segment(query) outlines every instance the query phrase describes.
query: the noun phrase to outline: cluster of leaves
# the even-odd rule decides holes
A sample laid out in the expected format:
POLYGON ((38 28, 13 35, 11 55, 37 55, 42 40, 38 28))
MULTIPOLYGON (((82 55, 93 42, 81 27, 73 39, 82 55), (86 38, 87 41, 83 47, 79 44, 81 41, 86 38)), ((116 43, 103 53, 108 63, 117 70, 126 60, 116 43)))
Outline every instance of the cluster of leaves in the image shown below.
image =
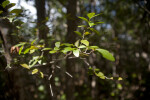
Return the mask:
MULTIPOLYGON (((89 24, 87 25, 81 25, 77 27, 84 27, 83 33, 76 31, 74 32, 77 33, 80 37, 81 35, 81 39, 77 40, 74 44, 66 43, 56 42, 54 47, 52 48, 48 48, 44 46, 46 45, 41 45, 35 44, 36 39, 30 43, 25 42, 21 42, 18 44, 14 46, 16 47, 20 47, 19 51, 19 55, 24 54, 22 55, 29 53, 29 54, 33 54, 35 52, 39 50, 41 53, 41 55, 39 56, 33 56, 33 57, 29 62, 29 64, 21 64, 21 66, 25 68, 30 70, 32 69, 32 74, 35 74, 39 72, 42 78, 43 78, 43 73, 36 68, 32 68, 33 67, 37 64, 44 65, 48 64, 42 62, 43 54, 46 50, 47 51, 51 54, 62 53, 66 56, 64 58, 68 56, 74 56, 76 58, 84 58, 90 55, 91 53, 98 52, 105 58, 111 61, 115 61, 115 59, 112 54, 108 51, 97 46, 91 46, 89 41, 86 39, 85 39, 87 35, 92 34, 91 31, 94 32, 99 32, 92 27, 93 26, 104 22, 92 22, 91 19, 101 14, 95 15, 95 13, 89 13, 88 15, 87 13, 88 19, 83 17, 78 17, 81 19, 87 22, 89 24)), ((97 71, 92 71, 94 72, 96 76, 101 77, 99 78, 104 79, 106 78, 102 72, 97 73, 97 71)))

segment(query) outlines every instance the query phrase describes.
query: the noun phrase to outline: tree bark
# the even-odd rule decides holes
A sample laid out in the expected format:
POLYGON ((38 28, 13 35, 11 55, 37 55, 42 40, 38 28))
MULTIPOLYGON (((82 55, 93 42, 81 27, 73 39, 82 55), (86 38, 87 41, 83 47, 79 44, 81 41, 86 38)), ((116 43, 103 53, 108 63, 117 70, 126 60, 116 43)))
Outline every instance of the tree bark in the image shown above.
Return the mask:
MULTIPOLYGON (((68 15, 67 20, 67 24, 68 28, 67 29, 66 42, 70 43, 74 43, 76 39, 76 36, 74 32, 77 28, 76 18, 76 14, 77 0, 68 0, 67 9, 67 17, 68 15)), ((74 78, 69 78, 71 77, 66 76, 66 81, 67 79, 66 85, 66 89, 65 93, 66 91, 66 96, 67 100, 72 100, 76 99, 74 97, 75 88, 74 83, 74 78)), ((69 58, 67 61, 66 59, 66 70, 74 76, 75 62, 76 61, 72 60, 70 62, 69 58)))

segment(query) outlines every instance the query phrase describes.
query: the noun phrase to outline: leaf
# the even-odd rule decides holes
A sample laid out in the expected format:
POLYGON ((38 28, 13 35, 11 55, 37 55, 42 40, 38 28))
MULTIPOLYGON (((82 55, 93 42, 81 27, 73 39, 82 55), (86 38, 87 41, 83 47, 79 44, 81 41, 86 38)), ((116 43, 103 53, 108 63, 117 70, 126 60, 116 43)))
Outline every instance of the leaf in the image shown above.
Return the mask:
POLYGON ((60 49, 58 47, 54 47, 54 50, 58 51, 60 49))
POLYGON ((4 12, 0 10, 0 14, 4 12))
POLYGON ((75 46, 72 44, 68 43, 65 43, 61 44, 61 46, 75 46))
POLYGON ((44 76, 43 72, 40 72, 40 77, 43 78, 44 78, 44 76))
POLYGON ((46 48, 42 49, 42 51, 47 50, 51 50, 53 48, 46 48))
POLYGON ((112 54, 108 51, 104 49, 96 49, 97 51, 101 53, 103 57, 111 61, 115 61, 115 59, 112 54))
POLYGON ((87 19, 83 17, 77 17, 79 18, 87 22, 88 22, 88 19, 87 19))
POLYGON ((104 23, 105 22, 95 22, 94 24, 96 25, 104 23))
POLYGON ((34 66, 39 60, 37 59, 38 60, 34 60, 34 61, 30 66, 30 68, 34 66))
POLYGON ((23 44, 19 50, 19 55, 20 55, 23 49, 24 45, 23 44))
POLYGON ((38 39, 36 39, 32 41, 31 44, 31 45, 35 44, 33 43, 38 39))
POLYGON ((27 48, 24 52, 24 54, 29 53, 30 48, 27 48))
POLYGON ((94 23, 90 22, 89 23, 90 28, 91 27, 95 25, 94 23))
POLYGON ((105 79, 105 77, 103 73, 101 72, 97 73, 99 74, 95 73, 96 75, 97 76, 102 79, 105 79))
POLYGON ((94 50, 100 48, 97 46, 90 46, 87 48, 94 50))
POLYGON ((119 80, 123 80, 120 76, 118 79, 119 80))
POLYGON ((86 48, 86 46, 85 45, 81 45, 77 48, 86 48))
POLYGON ((81 40, 81 43, 86 44, 84 45, 89 46, 89 41, 85 40, 81 40))
POLYGON ((38 71, 38 69, 33 69, 32 71, 32 75, 37 73, 38 71))
POLYGON ((55 46, 59 48, 60 46, 60 42, 56 42, 55 45, 55 46))
POLYGON ((99 35, 100 35, 98 31, 93 28, 87 28, 89 29, 93 32, 99 35))
POLYGON ((77 40, 75 43, 75 46, 78 47, 79 45, 79 41, 81 40, 77 40))
POLYGON ((10 13, 14 13, 18 15, 18 14, 22 13, 22 10, 20 9, 12 9, 14 10, 10 11, 10 13))
POLYGON ((87 15, 89 19, 93 18, 95 15, 95 13, 93 11, 92 13, 88 13, 87 15))
POLYGON ((58 52, 55 50, 50 51, 48 52, 52 54, 58 52))
POLYGON ((74 31, 75 33, 81 37, 82 37, 82 34, 80 32, 76 31, 74 31))
POLYGON ((9 9, 15 6, 17 4, 13 3, 10 3, 7 7, 7 9, 9 9))
POLYGON ((35 49, 33 50, 39 49, 35 46, 31 46, 30 49, 35 49))
POLYGON ((2 7, 4 8, 11 2, 7 0, 2 3, 2 7))
POLYGON ((30 68, 27 64, 20 64, 21 66, 27 69, 31 69, 30 68))
POLYGON ((77 57, 79 57, 79 49, 75 49, 77 50, 73 50, 73 54, 77 57))
POLYGON ((79 25, 81 26, 77 26, 80 27, 88 27, 85 25, 79 25))
POLYGON ((98 14, 93 17, 96 17, 102 14, 102 13, 98 14))
POLYGON ((65 49, 61 51, 65 54, 70 51, 73 51, 73 48, 69 47, 65 47, 67 48, 63 48, 65 49))
POLYGON ((30 54, 34 53, 35 51, 35 49, 31 49, 33 50, 30 50, 30 54))
POLYGON ((26 44, 26 42, 19 42, 21 43, 14 46, 14 47, 18 47, 26 44))
POLYGON ((88 35, 92 33, 89 32, 85 32, 84 35, 88 35))

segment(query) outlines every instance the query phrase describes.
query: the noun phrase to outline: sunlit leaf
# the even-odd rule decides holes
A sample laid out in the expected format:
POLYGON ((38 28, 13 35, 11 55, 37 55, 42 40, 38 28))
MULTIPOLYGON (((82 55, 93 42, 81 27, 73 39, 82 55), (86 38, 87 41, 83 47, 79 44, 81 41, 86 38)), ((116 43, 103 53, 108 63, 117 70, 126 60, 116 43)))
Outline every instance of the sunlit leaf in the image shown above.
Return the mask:
POLYGON ((58 52, 55 50, 50 51, 48 52, 52 54, 58 52))
POLYGON ((118 79, 119 80, 123 80, 120 76, 118 79))
POLYGON ((92 33, 89 32, 85 32, 84 35, 88 35, 92 33))
POLYGON ((89 23, 90 28, 91 27, 95 25, 94 23, 90 22, 89 23))
POLYGON ((87 46, 89 46, 89 41, 85 40, 81 40, 81 44, 82 43, 87 46))
POLYGON ((30 50, 30 54, 34 53, 35 51, 35 49, 31 49, 33 50, 30 50))
POLYGON ((85 25, 79 25, 81 26, 77 26, 80 27, 88 27, 85 25))
POLYGON ((31 44, 31 45, 35 44, 33 43, 38 39, 36 39, 32 41, 31 44))
POLYGON ((30 49, 31 48, 27 48, 26 50, 25 48, 24 54, 29 53, 30 49))
POLYGON ((95 13, 93 11, 92 13, 88 13, 87 15, 89 19, 90 19, 95 16, 95 13))
POLYGON ((55 45, 55 46, 59 48, 60 46, 60 42, 56 42, 55 45))
POLYGON ((78 40, 75 42, 75 46, 78 47, 79 45, 80 40, 78 40))
POLYGON ((85 45, 81 45, 77 48, 86 48, 86 46, 85 45))
POLYGON ((40 72, 40 77, 43 78, 44 78, 44 76, 43 72, 40 72))
POLYGON ((79 57, 79 49, 75 49, 77 50, 73 50, 73 54, 77 57, 79 57))
POLYGON ((111 61, 115 61, 115 59, 112 54, 108 51, 104 49, 96 49, 97 51, 101 53, 103 57, 111 61))
POLYGON ((26 44, 26 42, 20 42, 20 43, 14 46, 14 47, 18 47, 26 44))
POLYGON ((32 75, 37 73, 38 71, 38 69, 33 69, 32 71, 32 75))
POLYGON ((20 64, 21 66, 27 69, 31 69, 30 68, 27 64, 20 64))
POLYGON ((99 74, 95 73, 96 75, 97 76, 102 79, 105 79, 105 77, 103 73, 101 72, 97 73, 99 74))
POLYGON ((22 45, 19 50, 19 55, 20 55, 22 51, 24 46, 22 45))

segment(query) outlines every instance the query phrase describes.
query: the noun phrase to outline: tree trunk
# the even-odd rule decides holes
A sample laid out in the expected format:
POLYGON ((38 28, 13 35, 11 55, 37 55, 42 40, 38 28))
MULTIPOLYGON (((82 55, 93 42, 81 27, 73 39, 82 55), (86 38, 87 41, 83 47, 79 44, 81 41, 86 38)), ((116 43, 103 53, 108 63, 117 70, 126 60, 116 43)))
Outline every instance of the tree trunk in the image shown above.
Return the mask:
MULTIPOLYGON (((66 42, 70 43, 74 43, 76 39, 76 36, 74 32, 75 31, 77 27, 76 18, 76 14, 77 0, 68 0, 67 11, 67 17, 68 15, 67 20, 67 26, 68 26, 66 38, 66 42)), ((75 90, 74 81, 73 81, 74 79, 67 76, 66 77, 66 81, 67 79, 66 86, 66 94, 67 100, 74 100, 75 98, 74 99, 74 94, 75 90)), ((66 63, 66 70, 72 74, 74 77, 75 62, 74 60, 67 60, 66 63)))

